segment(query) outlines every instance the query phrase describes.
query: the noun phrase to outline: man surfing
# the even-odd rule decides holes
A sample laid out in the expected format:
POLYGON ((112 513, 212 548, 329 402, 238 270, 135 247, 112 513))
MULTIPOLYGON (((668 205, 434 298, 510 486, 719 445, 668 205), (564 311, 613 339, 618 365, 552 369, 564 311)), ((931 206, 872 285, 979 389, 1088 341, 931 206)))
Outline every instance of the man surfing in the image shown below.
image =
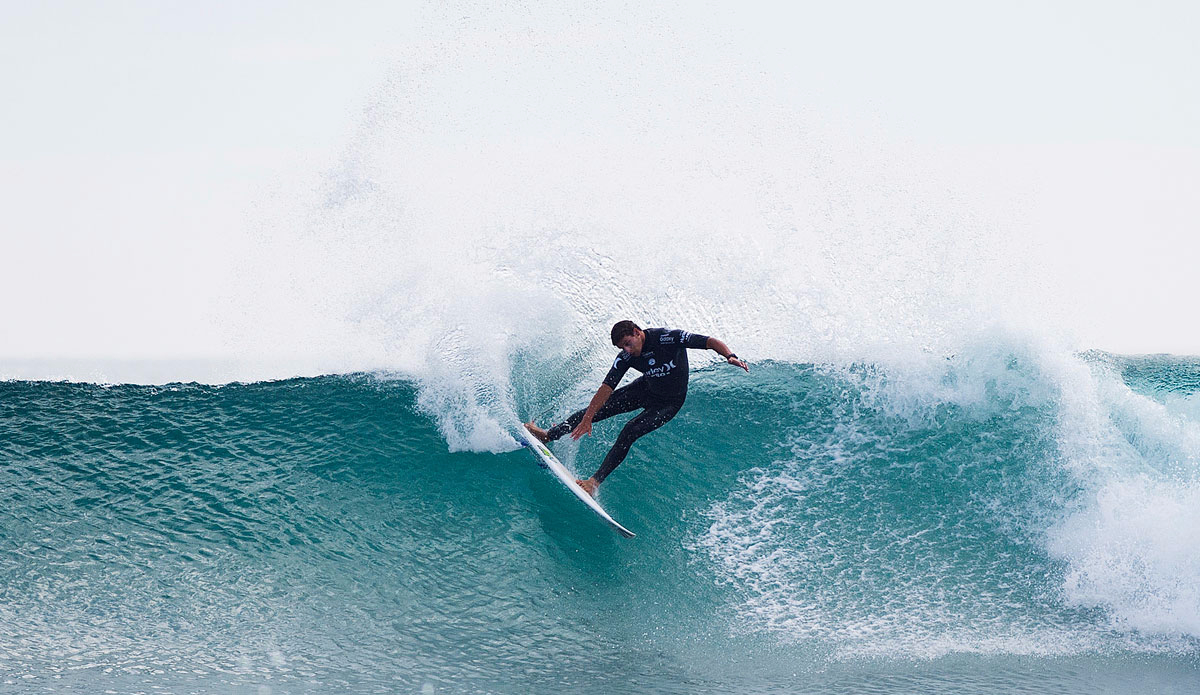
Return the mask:
POLYGON ((532 422, 524 426, 544 444, 558 439, 569 432, 575 441, 592 432, 592 423, 619 414, 642 409, 640 413, 627 422, 597 471, 588 479, 575 481, 594 498, 599 485, 624 459, 634 441, 671 420, 685 403, 688 380, 687 349, 713 349, 730 363, 749 372, 747 363, 741 360, 719 339, 675 329, 659 328, 640 329, 633 321, 623 320, 612 326, 611 341, 621 351, 587 408, 574 413, 565 421, 545 431, 532 422), (623 387, 617 388, 622 378, 631 367, 643 375, 623 387))

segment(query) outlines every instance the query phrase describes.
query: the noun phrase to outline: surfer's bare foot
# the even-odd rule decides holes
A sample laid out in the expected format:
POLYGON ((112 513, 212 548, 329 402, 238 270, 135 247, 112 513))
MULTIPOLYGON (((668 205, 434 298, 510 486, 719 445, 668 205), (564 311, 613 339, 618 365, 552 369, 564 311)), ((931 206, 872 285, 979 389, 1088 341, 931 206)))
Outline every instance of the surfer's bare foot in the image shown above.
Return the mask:
POLYGON ((548 436, 546 430, 543 429, 537 426, 532 422, 525 423, 524 427, 540 441, 544 443, 548 443, 548 436))
POLYGON ((599 483, 590 478, 585 480, 576 480, 577 484, 585 490, 590 496, 595 497, 599 483))

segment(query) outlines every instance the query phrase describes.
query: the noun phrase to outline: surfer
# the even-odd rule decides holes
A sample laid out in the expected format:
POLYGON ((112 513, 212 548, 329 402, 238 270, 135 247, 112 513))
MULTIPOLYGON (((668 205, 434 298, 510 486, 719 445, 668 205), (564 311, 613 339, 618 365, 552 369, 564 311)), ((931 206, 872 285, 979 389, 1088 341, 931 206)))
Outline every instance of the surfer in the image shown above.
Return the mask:
POLYGON ((543 443, 556 440, 568 433, 576 440, 592 432, 592 423, 615 415, 642 409, 641 413, 627 422, 598 469, 590 478, 576 482, 594 498, 598 486, 624 460, 634 441, 671 420, 685 403, 688 380, 687 349, 713 349, 730 363, 749 372, 747 363, 740 359, 719 339, 675 329, 659 328, 640 329, 633 321, 623 320, 612 326, 611 341, 621 351, 587 408, 578 411, 564 421, 545 430, 530 422, 524 426, 543 443), (622 388, 616 388, 631 366, 643 375, 622 388))

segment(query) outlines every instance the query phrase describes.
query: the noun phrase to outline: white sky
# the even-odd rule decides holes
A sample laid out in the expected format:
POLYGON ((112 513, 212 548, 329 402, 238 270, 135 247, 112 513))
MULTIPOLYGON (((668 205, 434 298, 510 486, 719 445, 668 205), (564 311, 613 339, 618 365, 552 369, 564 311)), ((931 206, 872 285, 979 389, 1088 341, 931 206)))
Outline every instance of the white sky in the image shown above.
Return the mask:
MULTIPOLYGON (((212 309, 239 255, 248 252, 273 200, 297 200, 339 157, 363 121, 363 111, 402 52, 410 54, 452 24, 476 21, 471 2, 441 9, 398 3, 9 2, 0 3, 0 281, 0 359, 187 358, 228 355, 227 327, 212 324, 212 309)), ((1200 239, 1200 5, 1186 2, 782 3, 685 5, 679 26, 698 33, 717 26, 728 51, 763 70, 784 99, 848 124, 864 123, 937 158, 976 189, 994 190, 996 206, 1018 205, 1012 235, 1043 245, 1045 262, 1077 320, 1080 345, 1120 351, 1200 354, 1195 267, 1200 239)))

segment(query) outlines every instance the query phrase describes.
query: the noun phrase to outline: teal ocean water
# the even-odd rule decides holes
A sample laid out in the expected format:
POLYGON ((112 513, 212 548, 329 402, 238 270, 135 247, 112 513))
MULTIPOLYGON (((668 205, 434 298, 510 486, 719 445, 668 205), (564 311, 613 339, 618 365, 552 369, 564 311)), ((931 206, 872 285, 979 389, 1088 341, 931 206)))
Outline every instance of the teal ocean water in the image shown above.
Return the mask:
MULTIPOLYGON (((686 407, 672 423, 640 441, 602 489, 601 502, 639 536, 625 541, 594 519, 499 428, 485 445, 465 445, 460 407, 420 382, 379 373, 248 383, 143 385, 0 381, 0 692, 304 693, 309 692, 588 693, 1193 693, 1200 685, 1200 360, 1087 354, 1052 360, 1036 351, 997 347, 907 365, 756 362, 750 372, 699 362, 686 407)), ((517 415, 550 421, 582 403, 575 390, 515 369, 510 404, 517 415)), ((581 444, 554 444, 563 460, 589 473, 625 418, 615 418, 581 444)))
MULTIPOLYGON (((884 3, 839 11, 831 3, 409 2, 395 26, 362 6, 318 16, 289 2, 228 4, 123 3, 119 14, 16 11, 37 38, 11 65, 41 65, 3 95, 29 104, 44 137, 20 130, 3 245, 15 273, 0 322, 0 693, 776 694, 1200 694, 1200 358, 1079 352, 1083 349, 1194 351, 1182 241, 1195 229, 1195 154, 1157 116, 1192 111, 1156 108, 1196 51, 1170 31, 1142 56, 1127 39, 1155 40, 1157 28, 1190 26, 1167 11, 1115 14, 1103 7, 990 12, 983 22, 956 7, 884 3), (510 434, 522 419, 548 424, 585 405, 614 357, 608 328, 621 318, 717 336, 752 364, 749 375, 694 351, 688 404, 673 421, 639 441, 599 492, 602 504, 638 537, 626 541, 595 519, 510 434)), ((568 467, 591 474, 627 416, 597 424, 593 438, 552 445, 568 467)))

